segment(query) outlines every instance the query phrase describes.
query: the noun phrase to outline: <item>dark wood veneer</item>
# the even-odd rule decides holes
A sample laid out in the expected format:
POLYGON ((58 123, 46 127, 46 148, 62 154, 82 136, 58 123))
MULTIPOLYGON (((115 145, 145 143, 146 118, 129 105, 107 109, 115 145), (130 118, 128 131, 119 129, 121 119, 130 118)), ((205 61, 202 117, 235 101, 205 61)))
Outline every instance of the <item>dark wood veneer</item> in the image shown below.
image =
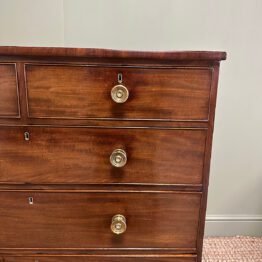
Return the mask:
POLYGON ((16 68, 16 64, 12 64, 0 63, 0 118, 19 118, 20 116, 19 98, 18 91, 17 75, 16 68))
POLYGON ((39 192, 0 192, 0 223, 6 227, 0 229, 0 248, 47 248, 52 249, 67 248, 71 249, 86 248, 121 248, 172 248, 181 249, 186 248, 195 250, 196 244, 201 193, 170 193, 166 192, 160 193, 117 193, 113 191, 108 193, 51 193, 39 192), (122 214, 126 217, 128 226, 127 231, 122 235, 113 235, 110 229, 111 219, 116 214, 122 214), (30 205, 27 198, 32 197, 34 204, 30 205))
MULTIPOLYGON (((36 256, 28 256, 18 257, 20 256, 12 257, 5 257, 4 262, 61 262, 113 262, 111 261, 118 262, 135 262, 133 261, 142 262, 195 262, 197 257, 190 255, 192 256, 186 255, 175 255, 163 256, 159 255, 149 256, 151 255, 145 256, 137 255, 133 256, 129 255, 130 256, 113 255, 109 256, 93 255, 80 255, 76 256, 72 255, 64 256, 59 255, 57 256, 45 256, 40 255, 36 256)), ((2 262, 1 260, 0 258, 0 262, 2 262)))
POLYGON ((226 59, 226 52, 145 52, 96 49, 62 48, 0 47, 0 169, 0 261, 11 262, 66 262, 70 261, 83 262, 126 262, 137 261, 186 262, 201 261, 208 187, 208 183, 217 88, 220 61, 226 59), (130 98, 124 105, 115 105, 110 96, 110 90, 117 82, 117 72, 124 75, 123 83, 130 90, 130 98), (128 164, 122 169, 116 169, 110 166, 109 155, 116 147, 123 147, 128 153, 128 164), (128 230, 122 235, 117 236, 110 232, 110 218, 117 213, 126 215, 128 230), (24 141, 24 131, 30 131, 30 141, 24 141), (34 205, 28 204, 28 197, 34 197, 34 205))
POLYGON ((26 81, 28 105, 28 113, 30 118, 85 119, 99 118, 108 119, 140 119, 145 120, 149 119, 162 120, 198 120, 207 121, 209 117, 209 99, 212 76, 212 69, 208 68, 160 68, 146 67, 142 68, 114 67, 82 65, 83 66, 71 65, 42 65, 30 64, 25 66, 26 81), (122 104, 117 104, 111 99, 110 94, 112 87, 118 84, 117 79, 118 72, 123 75, 123 84, 128 88, 130 95, 126 103, 122 104))
POLYGON ((1 168, 0 183, 32 183, 36 184, 47 183, 52 184, 66 183, 70 184, 97 183, 122 183, 177 184, 202 184, 203 163, 206 137, 206 130, 198 129, 137 129, 105 128, 101 129, 91 128, 69 128, 31 127, 15 128, 0 128, 0 150, 1 168), (113 167, 109 160, 111 153, 118 148, 124 149, 127 154, 127 164, 121 168, 113 167), (27 131, 30 135, 30 140, 25 142, 23 134, 27 131))
POLYGON ((133 58, 147 60, 173 60, 175 61, 184 60, 188 61, 193 60, 199 60, 197 61, 205 60, 218 61, 226 59, 226 52, 210 51, 163 51, 165 52, 157 51, 146 51, 148 52, 140 51, 125 51, 105 49, 83 48, 72 48, 40 47, 36 47, 2 46, 0 49, 0 56, 13 56, 46 57, 62 57, 93 58, 97 58, 104 59, 102 58, 115 59, 128 59, 133 58))

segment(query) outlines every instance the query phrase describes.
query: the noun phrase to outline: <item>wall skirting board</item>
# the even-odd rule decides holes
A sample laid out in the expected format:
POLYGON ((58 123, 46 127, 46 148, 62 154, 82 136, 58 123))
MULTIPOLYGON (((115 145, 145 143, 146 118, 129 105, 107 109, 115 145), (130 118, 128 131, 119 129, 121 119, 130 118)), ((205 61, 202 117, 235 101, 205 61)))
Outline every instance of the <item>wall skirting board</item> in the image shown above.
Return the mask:
POLYGON ((229 215, 231 216, 225 215, 207 215, 206 221, 205 236, 234 236, 239 235, 258 236, 262 236, 262 215, 229 215))

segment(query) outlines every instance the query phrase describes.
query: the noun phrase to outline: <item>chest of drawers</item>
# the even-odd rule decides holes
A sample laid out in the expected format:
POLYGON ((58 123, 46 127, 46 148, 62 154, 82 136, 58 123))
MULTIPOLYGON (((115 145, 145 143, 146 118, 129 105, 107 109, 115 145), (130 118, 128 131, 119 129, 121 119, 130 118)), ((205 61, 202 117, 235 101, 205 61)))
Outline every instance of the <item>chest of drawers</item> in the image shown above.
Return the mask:
POLYGON ((129 262, 133 261, 160 262, 186 262, 201 261, 212 138, 219 67, 220 61, 226 58, 225 52, 139 52, 89 49, 55 48, 0 47, 0 239, 0 261, 9 262, 129 262))

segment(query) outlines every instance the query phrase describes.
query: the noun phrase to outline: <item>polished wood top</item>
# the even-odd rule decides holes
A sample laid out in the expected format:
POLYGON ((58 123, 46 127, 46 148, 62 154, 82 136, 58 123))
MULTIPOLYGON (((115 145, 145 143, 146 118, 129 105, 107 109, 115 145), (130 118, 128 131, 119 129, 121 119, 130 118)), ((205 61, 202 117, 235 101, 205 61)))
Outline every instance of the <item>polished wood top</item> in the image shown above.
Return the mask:
POLYGON ((50 47, 31 47, 9 46, 0 46, 0 56, 40 56, 47 57, 45 56, 54 57, 74 57, 97 58, 106 58, 123 59, 127 58, 140 59, 168 60, 207 60, 218 61, 226 59, 226 52, 212 51, 129 51, 106 49, 84 48, 72 48, 50 47))

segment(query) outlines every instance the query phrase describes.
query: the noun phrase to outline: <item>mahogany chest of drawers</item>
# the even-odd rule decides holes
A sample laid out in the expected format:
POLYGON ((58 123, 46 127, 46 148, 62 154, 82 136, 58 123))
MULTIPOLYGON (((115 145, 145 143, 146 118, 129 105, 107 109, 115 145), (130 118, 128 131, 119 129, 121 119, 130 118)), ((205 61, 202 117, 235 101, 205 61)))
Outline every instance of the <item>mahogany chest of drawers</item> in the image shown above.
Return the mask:
POLYGON ((201 261, 213 127, 218 79, 219 63, 226 58, 225 52, 139 52, 91 49, 51 48, 0 47, 0 242, 0 262, 126 262, 136 261, 157 262, 186 262, 201 261))

